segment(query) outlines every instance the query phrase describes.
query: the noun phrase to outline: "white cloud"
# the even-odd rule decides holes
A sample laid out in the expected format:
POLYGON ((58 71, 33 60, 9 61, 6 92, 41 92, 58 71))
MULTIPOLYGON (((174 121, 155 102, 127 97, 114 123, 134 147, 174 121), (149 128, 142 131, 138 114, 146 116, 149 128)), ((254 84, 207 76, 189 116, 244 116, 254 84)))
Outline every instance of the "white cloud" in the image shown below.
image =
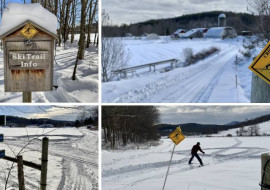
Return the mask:
POLYGON ((160 0, 132 0, 134 1, 126 0, 102 0, 102 8, 109 14, 113 24, 117 24, 119 25, 123 23, 127 24, 145 21, 150 19, 169 18, 179 16, 186 14, 197 13, 201 12, 218 10, 227 11, 243 12, 247 12, 247 4, 246 0, 192 0, 168 0, 164 1, 160 0))

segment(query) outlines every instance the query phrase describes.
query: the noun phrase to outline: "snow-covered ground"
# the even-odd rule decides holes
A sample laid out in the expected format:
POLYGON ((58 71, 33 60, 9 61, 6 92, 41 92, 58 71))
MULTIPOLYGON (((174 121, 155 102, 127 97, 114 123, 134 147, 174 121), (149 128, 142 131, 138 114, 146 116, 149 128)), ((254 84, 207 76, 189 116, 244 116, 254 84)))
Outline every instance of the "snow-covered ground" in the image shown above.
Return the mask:
MULTIPOLYGON (((95 103, 98 102, 98 55, 97 48, 93 46, 85 50, 85 59, 79 62, 77 69, 76 77, 77 77, 75 81, 71 80, 78 49, 77 44, 78 38, 79 40, 79 35, 76 35, 74 44, 67 43, 65 48, 63 47, 57 47, 56 54, 56 62, 54 65, 54 81, 52 85, 59 86, 52 91, 44 92, 32 92, 32 102, 75 102, 95 103)), ((22 102, 22 93, 4 92, 4 74, 3 53, 4 52, 0 51, 0 102, 9 103, 22 102)), ((94 35, 91 36, 93 39, 94 35)))
MULTIPOLYGON (((259 185, 261 174, 261 162, 260 157, 261 153, 269 152, 270 137, 226 137, 188 137, 176 147, 166 185, 165 190, 172 190, 179 189, 188 190, 196 190, 200 189, 213 190, 237 190, 242 189, 249 190, 260 189, 259 185), (201 146, 206 153, 202 158, 204 163, 209 165, 200 168, 198 162, 195 157, 192 165, 188 165, 188 161, 190 157, 190 148, 199 141, 201 146)), ((171 139, 163 138, 160 145, 155 147, 151 147, 147 149, 113 151, 103 150, 102 155, 102 164, 103 168, 102 173, 102 186, 104 190, 123 190, 152 189, 162 189, 173 146, 171 139)))
MULTIPOLYGON (((268 121, 258 124, 259 128, 259 134, 262 135, 270 135, 270 121, 268 121)), ((236 129, 230 129, 225 131, 221 131, 218 135, 219 136, 225 136, 229 134, 233 136, 237 136, 237 135, 236 131, 240 129, 238 128, 234 128, 236 129)), ((247 129, 248 129, 248 126, 244 127, 247 129)))
MULTIPOLYGON (((47 133, 49 140, 50 138, 49 147, 48 178, 48 185, 47 189, 54 190, 69 190, 73 189, 80 190, 98 190, 98 131, 91 131, 85 128, 54 128, 44 129, 32 127, 26 128, 0 128, 0 133, 3 133, 5 137, 5 141, 0 144, 0 150, 5 148, 7 156, 14 156, 13 152, 17 154, 27 142, 33 138, 38 137, 42 133, 47 133)), ((22 151, 23 159, 29 161, 39 164, 41 163, 41 140, 35 140, 22 151)), ((26 189, 39 189, 40 171, 32 169, 26 166, 24 168, 26 189)), ((0 159, 0 189, 4 189, 5 179, 12 162, 0 159)), ((17 167, 15 163, 10 176, 8 186, 8 190, 18 189, 17 171, 17 167)))
POLYGON ((264 46, 257 45, 253 51, 251 58, 245 58, 240 51, 243 51, 243 40, 249 41, 249 39, 241 37, 234 39, 193 39, 171 40, 167 37, 163 37, 159 40, 131 39, 124 38, 123 42, 131 57, 128 63, 127 67, 135 66, 171 59, 178 59, 181 63, 185 62, 183 51, 186 48, 192 48, 194 55, 204 49, 208 49, 212 47, 218 47, 220 51, 200 61, 193 65, 186 67, 179 67, 164 73, 164 68, 170 65, 158 66, 156 72, 149 72, 145 70, 142 71, 138 70, 132 77, 130 73, 126 79, 120 79, 108 82, 102 84, 102 102, 132 103, 139 102, 145 103, 147 102, 160 103, 172 103, 176 102, 185 103, 192 103, 196 102, 211 103, 245 103, 250 102, 251 80, 251 72, 248 68, 252 61, 252 56, 256 56, 264 46), (237 68, 235 63, 236 57, 241 59, 238 63, 237 68), (237 77, 237 86, 236 83, 236 75, 237 77))

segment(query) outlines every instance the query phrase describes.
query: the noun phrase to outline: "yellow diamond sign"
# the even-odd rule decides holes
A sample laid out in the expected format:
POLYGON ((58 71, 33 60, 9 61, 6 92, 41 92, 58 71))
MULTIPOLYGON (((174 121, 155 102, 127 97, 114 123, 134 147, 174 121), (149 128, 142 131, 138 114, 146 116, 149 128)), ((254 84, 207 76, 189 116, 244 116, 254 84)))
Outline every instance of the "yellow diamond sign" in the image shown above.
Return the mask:
POLYGON ((178 145, 181 141, 185 139, 185 136, 183 135, 181 130, 179 126, 178 128, 175 128, 177 129, 168 136, 172 139, 171 140, 176 144, 174 145, 178 145))
POLYGON ((26 24, 20 32, 21 34, 22 35, 28 39, 30 39, 34 37, 38 32, 32 25, 28 23, 29 24, 26 24))
POLYGON ((261 78, 269 84, 270 84, 270 40, 268 43, 262 51, 256 58, 249 67, 250 70, 252 71, 261 78))

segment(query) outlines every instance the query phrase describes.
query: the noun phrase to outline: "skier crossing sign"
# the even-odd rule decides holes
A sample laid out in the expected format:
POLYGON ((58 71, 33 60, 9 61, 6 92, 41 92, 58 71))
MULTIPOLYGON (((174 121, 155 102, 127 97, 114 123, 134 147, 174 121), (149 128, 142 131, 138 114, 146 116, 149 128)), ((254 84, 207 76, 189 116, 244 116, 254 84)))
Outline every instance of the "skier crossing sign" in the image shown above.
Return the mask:
POLYGON ((268 43, 261 52, 255 59, 249 67, 250 70, 252 71, 262 79, 269 84, 270 84, 270 40, 268 43))
POLYGON ((181 126, 177 127, 175 131, 170 134, 169 136, 171 139, 175 144, 176 145, 177 145, 182 141, 186 138, 185 137, 182 133, 182 131, 180 127, 181 126))
POLYGON ((22 35, 28 39, 30 39, 34 37, 38 32, 31 24, 27 23, 20 32, 21 34, 22 35))

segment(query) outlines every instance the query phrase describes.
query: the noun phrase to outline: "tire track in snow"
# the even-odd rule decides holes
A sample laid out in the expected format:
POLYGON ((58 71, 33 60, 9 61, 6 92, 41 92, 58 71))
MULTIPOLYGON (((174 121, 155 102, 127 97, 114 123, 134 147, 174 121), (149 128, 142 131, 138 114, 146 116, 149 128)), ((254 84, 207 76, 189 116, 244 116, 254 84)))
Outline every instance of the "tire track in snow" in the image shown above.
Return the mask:
MULTIPOLYGON (((121 188, 118 187, 117 189, 128 189, 143 181, 146 181, 150 179, 164 178, 166 173, 166 168, 168 167, 169 161, 162 162, 155 162, 146 164, 142 164, 130 166, 127 166, 113 170, 103 170, 103 183, 115 183, 114 181, 122 180, 126 179, 130 182, 129 178, 134 178, 135 175, 140 177, 135 180, 133 179, 131 183, 126 184, 126 183, 122 184, 121 188)), ((210 148, 204 150, 217 150, 211 154, 205 155, 208 159, 212 159, 212 163, 216 164, 228 161, 236 160, 240 160, 250 158, 259 158, 260 156, 256 154, 268 151, 267 149, 258 147, 238 147, 243 143, 239 138, 235 138, 236 143, 231 146, 219 148, 210 148), (222 155, 222 154, 232 149, 236 149, 243 150, 236 153, 222 155)), ((188 165, 180 165, 179 160, 173 160, 171 164, 171 170, 169 175, 181 172, 189 171, 194 169, 198 169, 198 167, 191 167, 188 165)), ((186 162, 190 159, 187 157, 183 159, 182 158, 181 163, 185 161, 186 162)), ((182 154, 187 152, 187 150, 182 151, 177 151, 178 154, 182 154)), ((111 190, 115 189, 112 186, 110 189, 111 190)))

